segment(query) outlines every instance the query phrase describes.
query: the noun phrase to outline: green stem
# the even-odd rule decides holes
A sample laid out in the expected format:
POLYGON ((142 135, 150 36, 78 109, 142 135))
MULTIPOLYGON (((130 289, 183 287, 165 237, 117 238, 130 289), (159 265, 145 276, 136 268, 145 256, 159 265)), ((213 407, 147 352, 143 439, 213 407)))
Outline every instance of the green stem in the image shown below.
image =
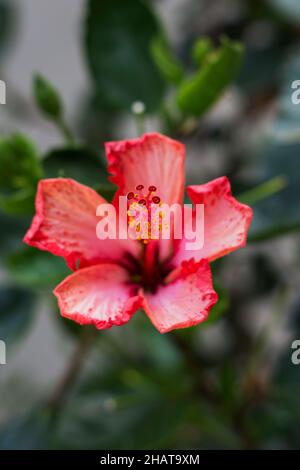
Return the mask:
POLYGON ((277 176, 264 183, 261 184, 252 189, 241 194, 238 198, 239 201, 245 204, 252 205, 273 195, 277 193, 283 189, 287 186, 287 181, 286 177, 282 176, 277 176))
POLYGON ((134 114, 134 116, 137 132, 137 136, 140 136, 145 133, 145 119, 143 114, 134 114))
POLYGON ((63 118, 60 118, 56 123, 65 141, 68 145, 74 145, 75 141, 75 139, 69 127, 66 123, 63 118))
POLYGON ((248 241, 252 243, 264 242, 270 239, 273 239, 277 237, 284 236, 289 234, 300 230, 300 222, 296 220, 296 222, 289 224, 273 227, 270 228, 262 231, 256 234, 251 235, 248 237, 248 241))

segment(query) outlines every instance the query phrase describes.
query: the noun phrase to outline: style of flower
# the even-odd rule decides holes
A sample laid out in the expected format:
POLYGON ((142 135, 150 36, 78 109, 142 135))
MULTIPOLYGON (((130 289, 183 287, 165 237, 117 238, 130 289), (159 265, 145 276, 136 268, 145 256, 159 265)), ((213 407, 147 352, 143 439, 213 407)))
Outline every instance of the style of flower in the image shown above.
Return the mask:
MULTIPOLYGON (((189 186, 185 189, 193 204, 204 204, 205 216, 204 220, 205 234, 204 245, 200 250, 189 251, 185 249, 185 240, 150 240, 146 243, 130 239, 112 239, 100 240, 96 235, 97 218, 96 210, 99 205, 107 202, 94 190, 71 179, 63 178, 46 179, 39 182, 36 198, 36 212, 32 224, 24 238, 25 243, 64 258, 73 273, 60 283, 54 291, 62 315, 81 324, 94 324, 99 330, 126 323, 138 309, 142 308, 159 331, 165 333, 175 329, 193 326, 206 320, 210 310, 217 301, 217 295, 213 288, 210 267, 211 262, 245 245, 247 233, 252 217, 252 209, 238 201, 232 196, 228 177, 220 177, 206 184, 189 186)), ((136 139, 105 143, 110 180, 118 186, 112 204, 116 206, 119 196, 127 196, 128 204, 138 201, 142 204, 158 204, 162 201, 170 206, 174 203, 183 204, 184 186, 184 147, 181 143, 157 133, 150 133, 136 139)))

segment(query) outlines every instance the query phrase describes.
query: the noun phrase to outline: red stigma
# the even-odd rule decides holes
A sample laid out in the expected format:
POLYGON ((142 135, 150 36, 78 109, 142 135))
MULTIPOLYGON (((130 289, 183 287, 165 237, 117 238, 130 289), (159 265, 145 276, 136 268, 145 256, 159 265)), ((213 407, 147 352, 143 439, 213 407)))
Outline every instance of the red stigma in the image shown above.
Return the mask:
POLYGON ((146 205, 147 204, 145 199, 141 199, 137 202, 141 205, 146 205))
POLYGON ((129 192, 127 195, 127 199, 130 200, 134 198, 134 193, 133 192, 129 192))
POLYGON ((159 204, 160 202, 160 198, 158 196, 154 196, 152 199, 152 202, 155 204, 159 204))
POLYGON ((141 184, 140 184, 136 186, 136 190, 140 191, 141 190, 145 187, 141 184))
POLYGON ((157 189, 154 185, 150 185, 152 186, 149 186, 148 190, 151 192, 155 192, 157 189))

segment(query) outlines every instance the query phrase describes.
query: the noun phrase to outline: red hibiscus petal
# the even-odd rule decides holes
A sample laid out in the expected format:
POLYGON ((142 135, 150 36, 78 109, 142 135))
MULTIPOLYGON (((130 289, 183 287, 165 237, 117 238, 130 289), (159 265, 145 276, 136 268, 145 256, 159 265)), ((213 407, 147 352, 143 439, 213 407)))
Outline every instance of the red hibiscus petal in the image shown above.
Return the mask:
POLYGON ((191 261, 182 263, 182 266, 177 274, 176 279, 164 286, 160 286, 155 293, 143 292, 143 307, 146 313, 154 325, 161 333, 165 333, 175 329, 184 328, 196 325, 206 320, 211 308, 217 301, 217 295, 213 288, 210 268, 206 259, 198 263, 191 261))
POLYGON ((56 287, 54 293, 58 300, 59 306, 62 316, 66 317, 80 324, 94 324, 97 329, 107 329, 114 325, 119 326, 128 322, 140 305, 141 299, 137 294, 137 288, 129 283, 129 275, 127 271, 119 265, 109 264, 102 264, 81 269, 72 274, 56 287))
POLYGON ((160 199, 164 203, 170 204, 182 202, 184 186, 184 147, 181 143, 171 139, 158 133, 151 133, 135 139, 106 143, 105 148, 109 165, 108 169, 111 174, 111 181, 118 186, 118 190, 115 196, 115 203, 119 195, 126 195, 130 192, 136 192, 137 185, 143 185, 146 192, 150 186, 154 185, 157 189, 155 193, 160 199))
POLYGON ((126 253, 137 254, 140 248, 137 243, 132 240, 99 240, 96 235, 96 227, 100 219, 96 215, 96 210, 99 205, 107 202, 100 195, 90 188, 71 179, 58 178, 56 179, 46 179, 39 182, 36 198, 36 213, 31 226, 25 236, 23 241, 42 250, 50 251, 53 255, 64 256, 70 268, 74 270, 78 261, 81 267, 104 261, 117 261, 122 259, 126 253))
POLYGON ((176 265, 180 265, 181 261, 194 258, 195 262, 205 258, 212 261, 246 245, 247 233, 252 219, 253 213, 251 208, 239 202, 232 196, 231 191, 230 184, 227 177, 221 177, 203 185, 191 186, 187 187, 187 193, 194 204, 204 204, 204 243, 203 247, 197 250, 186 250, 186 238, 177 243, 177 250, 173 260, 176 265))

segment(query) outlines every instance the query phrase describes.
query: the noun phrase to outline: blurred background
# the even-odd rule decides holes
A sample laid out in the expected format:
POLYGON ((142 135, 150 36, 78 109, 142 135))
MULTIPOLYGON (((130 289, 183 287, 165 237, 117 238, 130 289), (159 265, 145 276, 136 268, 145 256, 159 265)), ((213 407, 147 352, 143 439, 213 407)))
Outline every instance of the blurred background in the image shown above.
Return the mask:
POLYGON ((300 104, 292 103, 293 82, 300 79, 300 4, 298 0, 63 0, 51 3, 45 0, 0 0, 0 79, 6 82, 6 104, 0 105, 0 339, 7 343, 7 365, 0 365, 0 449, 174 449, 265 448, 284 449, 300 447, 298 394, 300 390, 300 366, 292 364, 292 342, 300 338, 300 192, 300 104), (220 299, 205 324, 161 336, 141 311, 127 324, 104 332, 78 326, 60 316, 51 290, 69 273, 61 259, 21 244, 34 212, 34 196, 39 178, 67 176, 89 185, 110 199, 114 189, 108 184, 103 147, 105 140, 135 137, 145 131, 159 131, 186 144, 186 182, 199 184, 222 175, 229 176, 235 196, 255 209, 247 247, 212 264, 214 283, 220 299))

